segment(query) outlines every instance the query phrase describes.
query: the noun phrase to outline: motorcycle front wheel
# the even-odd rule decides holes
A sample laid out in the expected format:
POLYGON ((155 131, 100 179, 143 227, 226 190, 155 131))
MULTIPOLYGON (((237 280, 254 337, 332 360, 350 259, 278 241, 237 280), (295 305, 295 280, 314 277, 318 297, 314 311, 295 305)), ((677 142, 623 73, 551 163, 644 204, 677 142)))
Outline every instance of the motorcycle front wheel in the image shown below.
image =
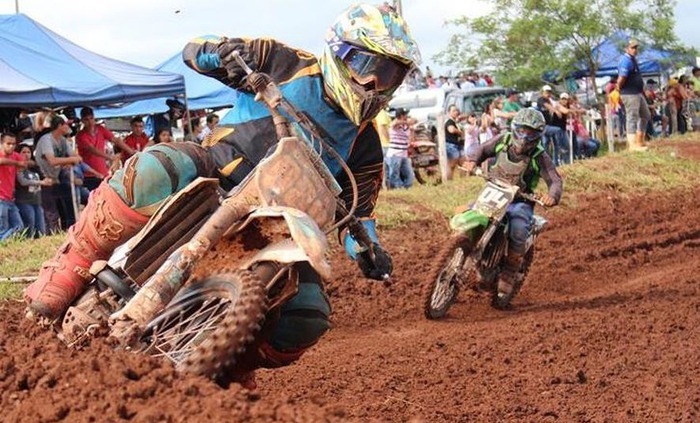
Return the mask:
POLYGON ((463 266, 466 258, 469 252, 468 246, 468 237, 460 234, 451 238, 441 251, 436 261, 437 267, 429 283, 425 285, 423 296, 424 300, 424 315, 429 319, 438 319, 443 317, 457 298, 460 287, 460 278, 463 271, 463 266))
POLYGON ((234 270, 212 275, 183 289, 156 318, 149 323, 141 339, 147 346, 144 352, 152 356, 163 357, 173 362, 179 370, 216 379, 226 376, 219 373, 229 371, 235 364, 236 358, 240 357, 259 331, 264 320, 267 309, 267 296, 262 282, 257 275, 249 271, 234 270))

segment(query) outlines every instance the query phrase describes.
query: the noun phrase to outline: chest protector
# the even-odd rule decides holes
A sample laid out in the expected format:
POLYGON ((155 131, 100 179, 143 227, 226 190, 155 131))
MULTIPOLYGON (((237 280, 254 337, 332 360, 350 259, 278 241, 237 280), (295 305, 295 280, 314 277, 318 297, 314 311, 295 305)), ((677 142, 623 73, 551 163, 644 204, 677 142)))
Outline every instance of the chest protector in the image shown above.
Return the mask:
POLYGON ((518 185, 523 192, 532 192, 536 185, 538 178, 532 177, 538 174, 539 170, 534 157, 542 153, 542 148, 538 143, 531 155, 527 154, 517 156, 512 159, 509 157, 508 148, 510 146, 511 134, 509 133, 503 137, 502 141, 497 144, 495 149, 496 153, 494 159, 489 166, 489 175, 502 179, 513 185, 518 185))

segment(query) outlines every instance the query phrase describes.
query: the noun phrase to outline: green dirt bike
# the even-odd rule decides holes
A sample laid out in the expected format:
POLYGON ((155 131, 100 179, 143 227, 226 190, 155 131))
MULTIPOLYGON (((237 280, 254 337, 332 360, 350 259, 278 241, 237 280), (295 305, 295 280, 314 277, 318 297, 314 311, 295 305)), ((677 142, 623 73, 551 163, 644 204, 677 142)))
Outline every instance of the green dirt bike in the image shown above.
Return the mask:
POLYGON ((514 286, 510 294, 498 293, 497 283, 503 257, 507 254, 509 225, 506 212, 510 204, 519 198, 543 205, 541 201, 533 195, 521 192, 519 187, 500 179, 485 176, 486 183, 472 206, 466 211, 452 217, 450 225, 455 232, 439 253, 436 261, 437 267, 423 291, 425 317, 429 319, 438 319, 443 317, 457 298, 460 291, 467 287, 488 291, 491 295, 491 305, 498 309, 507 309, 521 288, 533 259, 535 241, 548 221, 542 217, 534 214, 530 234, 527 240, 527 249, 520 268, 515 278, 514 286))

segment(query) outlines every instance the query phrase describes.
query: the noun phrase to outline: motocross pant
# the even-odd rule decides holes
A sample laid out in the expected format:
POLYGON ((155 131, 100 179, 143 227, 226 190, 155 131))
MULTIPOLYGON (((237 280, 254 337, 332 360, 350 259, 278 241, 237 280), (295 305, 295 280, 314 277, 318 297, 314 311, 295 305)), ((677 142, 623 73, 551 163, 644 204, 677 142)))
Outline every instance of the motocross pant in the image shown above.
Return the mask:
MULTIPOLYGON (((171 143, 156 145, 132 156, 121 170, 109 181, 110 185, 131 208, 143 214, 150 215, 172 194, 182 189, 199 176, 211 177, 214 172, 213 161, 202 147, 193 143, 171 143)), ((322 288, 320 276, 308 265, 299 265, 299 292, 282 306, 279 318, 264 346, 265 354, 274 364, 264 367, 274 367, 291 363, 300 357, 306 349, 315 344, 329 328, 330 304, 322 288)))
POLYGON ((521 202, 519 203, 514 203, 509 206, 507 213, 509 221, 509 238, 510 242, 509 249, 515 253, 522 255, 526 253, 526 243, 531 231, 531 226, 534 212, 532 204, 521 202))

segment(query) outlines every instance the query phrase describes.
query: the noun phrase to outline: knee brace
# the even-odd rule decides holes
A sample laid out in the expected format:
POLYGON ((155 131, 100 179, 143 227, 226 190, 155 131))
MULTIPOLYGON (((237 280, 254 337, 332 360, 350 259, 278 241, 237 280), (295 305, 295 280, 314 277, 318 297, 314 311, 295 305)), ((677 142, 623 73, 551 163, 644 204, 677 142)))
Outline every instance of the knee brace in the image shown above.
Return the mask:
POLYGON ((215 166, 205 149, 195 143, 170 143, 168 144, 158 144, 134 155, 126 162, 123 168, 116 172, 109 182, 110 186, 115 190, 125 203, 135 210, 145 215, 151 215, 166 198, 185 187, 198 176, 209 177, 214 174, 215 166))
MULTIPOLYGON (((322 287, 320 277, 309 265, 304 263, 298 266, 300 280, 298 293, 282 306, 279 317, 267 342, 271 348, 281 353, 292 353, 295 357, 291 361, 295 360, 307 349, 315 344, 330 327, 329 317, 331 312, 330 303, 322 287)), ((284 359, 284 354, 280 354, 280 359, 284 359)))

